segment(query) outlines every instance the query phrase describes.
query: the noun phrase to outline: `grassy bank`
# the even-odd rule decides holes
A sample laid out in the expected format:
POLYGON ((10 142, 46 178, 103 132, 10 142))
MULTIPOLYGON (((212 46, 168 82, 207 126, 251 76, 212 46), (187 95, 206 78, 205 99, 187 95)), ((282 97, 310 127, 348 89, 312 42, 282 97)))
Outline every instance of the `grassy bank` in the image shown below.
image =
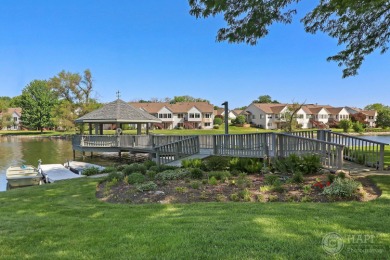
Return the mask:
POLYGON ((328 256, 321 246, 323 237, 330 232, 336 232, 343 237, 344 249, 335 257, 341 259, 382 259, 389 255, 390 235, 390 221, 388 217, 390 198, 390 177, 377 176, 372 178, 383 191, 383 195, 376 201, 365 203, 354 202, 342 203, 208 203, 161 205, 115 205, 97 201, 95 197, 96 180, 87 178, 67 181, 45 186, 20 189, 0 193, 0 259, 38 258, 43 259, 55 259, 59 258, 74 259, 150 259, 154 258, 167 259, 249 259, 273 259, 322 259, 328 256), (368 235, 373 236, 373 243, 368 245, 380 249, 377 251, 361 252, 368 244, 352 243, 351 236, 368 235))

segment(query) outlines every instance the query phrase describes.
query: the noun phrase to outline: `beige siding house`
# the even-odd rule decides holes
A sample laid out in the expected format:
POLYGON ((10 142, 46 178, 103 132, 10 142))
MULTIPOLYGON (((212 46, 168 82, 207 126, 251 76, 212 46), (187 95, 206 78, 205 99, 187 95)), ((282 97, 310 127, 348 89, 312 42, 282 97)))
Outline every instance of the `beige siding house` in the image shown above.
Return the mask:
POLYGON ((4 127, 0 130, 21 130, 21 119, 22 109, 20 108, 8 108, 7 111, 1 112, 0 113, 0 118, 2 121, 3 117, 9 117, 9 120, 6 121, 7 126, 2 126, 4 127))
POLYGON ((214 112, 213 105, 206 102, 181 102, 173 104, 167 103, 144 103, 132 102, 131 105, 147 112, 150 114, 155 116, 162 120, 161 124, 157 123, 153 125, 155 128, 164 129, 172 129, 180 127, 192 129, 212 129, 213 127, 214 112))

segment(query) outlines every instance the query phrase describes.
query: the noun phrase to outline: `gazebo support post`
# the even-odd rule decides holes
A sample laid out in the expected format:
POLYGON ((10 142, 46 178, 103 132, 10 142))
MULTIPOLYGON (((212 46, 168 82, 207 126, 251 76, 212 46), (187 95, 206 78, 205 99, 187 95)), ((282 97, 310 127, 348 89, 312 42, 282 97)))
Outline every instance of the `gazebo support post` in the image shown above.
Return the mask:
POLYGON ((76 158, 75 154, 76 156, 75 152, 76 153, 74 149, 73 151, 73 160, 77 159, 76 158))
POLYGON ((99 124, 100 135, 103 135, 103 124, 101 124, 103 123, 99 124))
POLYGON ((85 151, 83 151, 82 154, 82 158, 84 161, 85 157, 85 151))
POLYGON ((141 123, 137 123, 137 135, 141 135, 141 123))
POLYGON ((93 152, 91 152, 90 156, 91 160, 93 156, 93 152))
POLYGON ((89 125, 89 135, 92 135, 92 123, 87 124, 89 125))
POLYGON ((121 159, 121 151, 119 151, 118 154, 119 159, 121 159))
POLYGON ((146 135, 149 135, 149 130, 150 124, 148 123, 146 123, 146 135))
POLYGON ((97 123, 96 122, 94 126, 95 128, 95 135, 98 135, 99 133, 99 124, 97 123))

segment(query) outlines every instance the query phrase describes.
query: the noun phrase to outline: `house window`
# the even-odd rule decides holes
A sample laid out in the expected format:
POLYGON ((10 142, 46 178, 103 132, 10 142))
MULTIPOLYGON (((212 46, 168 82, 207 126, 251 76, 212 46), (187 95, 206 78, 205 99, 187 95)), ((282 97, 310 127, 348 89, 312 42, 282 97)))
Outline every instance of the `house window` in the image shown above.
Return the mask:
POLYGON ((255 119, 255 115, 253 113, 252 118, 253 119, 255 119))
POLYGON ((195 113, 195 118, 200 118, 200 114, 199 113, 195 113))
POLYGON ((302 114, 298 114, 298 116, 296 116, 300 119, 303 119, 304 117, 304 115, 302 114))
POLYGON ((262 114, 260 114, 260 119, 263 119, 264 117, 264 115, 262 114))
POLYGON ((268 119, 272 119, 272 113, 271 115, 267 115, 268 119))
POLYGON ((268 127, 272 126, 272 123, 268 122, 270 123, 267 123, 267 126, 270 126, 268 127))
POLYGON ((278 119, 279 117, 279 115, 277 114, 275 114, 275 119, 278 119))
POLYGON ((16 122, 18 121, 18 118, 16 117, 14 117, 13 121, 16 122))
POLYGON ((211 126, 211 123, 205 123, 204 126, 207 127, 211 126))
POLYGON ((178 116, 178 118, 184 118, 184 114, 183 113, 179 113, 178 116))
POLYGON ((159 114, 159 118, 172 118, 172 114, 170 113, 166 114, 168 113, 163 113, 165 114, 159 114))
POLYGON ((211 118, 211 114, 207 113, 203 115, 205 116, 203 117, 207 118, 211 118))
POLYGON ((189 116, 189 118, 195 118, 194 114, 192 113, 190 113, 189 116))
POLYGON ((369 119, 374 119, 374 116, 369 116, 369 119))

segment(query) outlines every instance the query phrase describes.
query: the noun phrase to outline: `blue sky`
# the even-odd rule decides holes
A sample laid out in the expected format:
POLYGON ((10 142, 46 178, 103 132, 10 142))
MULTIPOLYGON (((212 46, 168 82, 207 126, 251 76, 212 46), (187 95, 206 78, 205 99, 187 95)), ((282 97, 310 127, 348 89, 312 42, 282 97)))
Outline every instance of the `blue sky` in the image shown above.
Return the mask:
POLYGON ((321 34, 313 35, 305 33, 299 20, 311 6, 301 3, 298 7, 298 16, 292 25, 275 25, 270 28, 270 34, 255 46, 240 44, 217 43, 215 39, 217 31, 225 23, 220 17, 208 19, 196 19, 189 15, 188 1, 158 0, 147 1, 103 0, 56 1, 40 0, 2 0, 0 7, 0 96, 19 96, 23 88, 33 79, 49 79, 62 70, 82 73, 86 68, 90 69, 94 78, 95 95, 102 103, 115 100, 115 91, 120 90, 122 100, 160 98, 187 95, 208 99, 217 106, 228 100, 231 108, 247 105, 259 96, 267 94, 282 102, 300 102, 362 107, 377 102, 390 105, 389 84, 389 54, 381 55, 376 53, 367 57, 357 77, 342 79, 342 72, 336 63, 326 61, 326 57, 335 54, 339 48, 336 40, 321 34))

